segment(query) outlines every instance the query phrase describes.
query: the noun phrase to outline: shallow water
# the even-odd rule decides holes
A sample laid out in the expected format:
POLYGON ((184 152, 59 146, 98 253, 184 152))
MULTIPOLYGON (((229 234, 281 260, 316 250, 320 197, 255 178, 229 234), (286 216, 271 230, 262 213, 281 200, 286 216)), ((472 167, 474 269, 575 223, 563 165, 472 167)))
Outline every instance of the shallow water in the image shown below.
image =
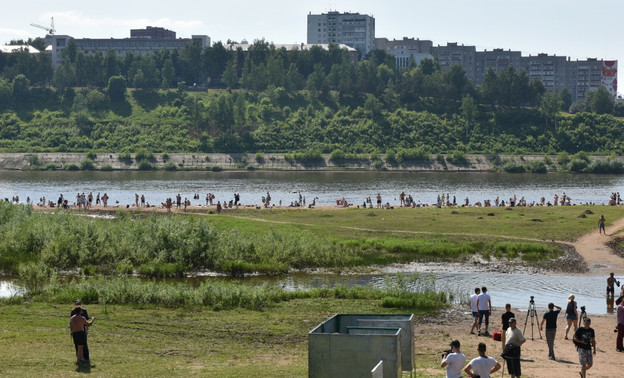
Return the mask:
POLYGON ((179 192, 183 198, 190 198, 192 205, 205 204, 206 194, 210 192, 216 195, 215 202, 233 199, 233 193, 240 193, 242 204, 260 205, 262 196, 270 192, 274 204, 288 205, 299 198, 299 192, 306 197, 308 205, 316 196, 318 205, 336 205, 336 200, 343 197, 351 204, 362 204, 366 198, 381 193, 383 203, 397 204, 399 193, 411 194, 416 203, 435 203, 438 195, 449 193, 461 205, 467 196, 472 203, 498 197, 506 202, 516 194, 519 200, 523 195, 528 202, 539 201, 542 196, 552 202, 556 193, 561 197, 564 191, 572 200, 572 204, 591 203, 606 204, 612 192, 618 192, 624 185, 624 175, 597 175, 560 173, 540 174, 471 173, 461 172, 240 172, 68 172, 64 171, 54 172, 4 171, 0 173, 0 197, 9 199, 17 195, 23 203, 29 196, 35 203, 43 196, 55 202, 61 193, 72 203, 78 193, 107 193, 110 197, 109 204, 125 205, 134 203, 135 193, 144 194, 147 202, 158 205, 179 192), (200 200, 191 199, 195 193, 199 194, 200 200))

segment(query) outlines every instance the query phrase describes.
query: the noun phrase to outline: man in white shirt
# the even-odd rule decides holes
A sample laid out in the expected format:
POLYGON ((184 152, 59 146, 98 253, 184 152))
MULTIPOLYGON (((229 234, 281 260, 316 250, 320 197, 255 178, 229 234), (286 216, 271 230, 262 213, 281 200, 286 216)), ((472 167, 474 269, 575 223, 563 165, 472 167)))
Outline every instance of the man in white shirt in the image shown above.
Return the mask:
POLYGON ((498 371, 501 367, 500 363, 499 363, 493 358, 485 355, 486 349, 486 343, 479 343, 478 348, 479 357, 475 358, 464 368, 464 372, 470 377, 490 378, 491 375, 498 371))
POLYGON ((447 369, 446 378, 462 378, 462 368, 466 362, 466 358, 464 354, 460 352, 460 342, 457 340, 453 340, 450 344, 451 349, 451 353, 444 355, 441 363, 441 367, 446 367, 447 369))
POLYGON ((508 365, 508 372, 512 378, 516 378, 521 376, 520 355, 521 351, 520 346, 526 342, 526 339, 516 325, 516 319, 512 317, 509 321, 509 327, 506 333, 506 342, 504 352, 504 357, 508 365))
POLYGON ((480 288, 476 287, 478 288, 475 288, 474 292, 475 293, 470 296, 470 306, 472 314, 473 320, 474 320, 471 329, 470 334, 475 334, 474 330, 479 328, 478 327, 478 320, 479 316, 477 304, 477 299, 480 293, 480 288))
POLYGON ((491 314, 491 298, 487 293, 487 289, 485 286, 481 288, 481 294, 477 298, 477 306, 479 314, 478 326, 479 328, 479 335, 482 335, 481 327, 482 325, 483 319, 485 316, 485 329, 483 333, 484 336, 489 336, 488 330, 489 324, 489 318, 491 314))

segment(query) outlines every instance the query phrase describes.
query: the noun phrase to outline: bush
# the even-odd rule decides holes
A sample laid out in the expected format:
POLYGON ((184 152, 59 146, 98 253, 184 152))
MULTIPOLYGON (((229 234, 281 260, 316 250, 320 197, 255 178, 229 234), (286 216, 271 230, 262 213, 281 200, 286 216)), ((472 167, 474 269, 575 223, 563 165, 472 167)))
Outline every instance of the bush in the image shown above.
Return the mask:
POLYGON ((582 159, 574 159, 569 163, 569 167, 570 171, 575 172, 582 172, 588 165, 587 161, 586 161, 582 159))
POLYGON ((132 163, 133 159, 132 160, 132 155, 128 152, 123 152, 118 155, 118 160, 119 160, 124 163, 129 165, 130 164, 132 163))
POLYGON ((155 157, 153 153, 148 151, 144 149, 140 149, 135 155, 135 159, 138 163, 139 162, 143 160, 150 162, 151 162, 155 161, 155 157))
POLYGON ((88 153, 87 151, 86 157, 87 159, 96 160, 97 158, 97 154, 95 152, 91 151, 89 151, 88 153))
POLYGON ((447 156, 447 161, 454 165, 459 166, 465 166, 469 164, 469 162, 464 152, 455 150, 451 155, 447 156))
POLYGON ((401 149, 397 150, 396 155, 396 160, 399 165, 405 166, 414 164, 418 164, 429 163, 431 160, 431 154, 423 148, 401 149))
POLYGON ((624 173, 624 165, 621 161, 613 159, 607 160, 595 160, 585 168, 585 172, 600 174, 607 174, 607 173, 611 174, 624 173))
POLYGON ((109 164, 104 164, 106 165, 102 165, 100 168, 101 171, 112 171, 115 169, 109 164))
POLYGON ((264 155, 262 153, 258 152, 257 154, 256 152, 255 158, 256 162, 261 165, 264 165, 265 161, 264 155))
POLYGON ((526 170, 524 166, 524 165, 512 161, 508 161, 504 164, 503 168, 505 172, 510 173, 524 173, 526 170))
POLYGON ((213 166, 211 169, 211 171, 215 172, 219 172, 223 171, 223 168, 219 166, 213 166))
POLYGON ((64 169, 68 171, 76 171, 80 170, 80 167, 78 165, 71 163, 73 164, 68 164, 64 166, 64 169))
POLYGON ((141 160, 138 165, 138 169, 142 171, 151 170, 155 169, 155 166, 150 162, 146 160, 141 160))
POLYGON ((161 158, 165 163, 169 161, 170 158, 167 152, 161 154, 161 158))
POLYGON ((178 167, 177 166, 175 163, 171 162, 168 162, 163 165, 162 169, 168 171, 176 171, 178 167))
POLYGON ((42 262, 36 263, 32 262, 19 265, 18 271, 20 281, 22 284, 30 294, 36 294, 41 293, 46 283, 51 279, 52 270, 42 262))
POLYGON ((569 163, 571 159, 570 158, 568 153, 564 151, 557 154, 557 161, 559 165, 564 165, 569 163))
POLYGON ((95 168, 95 166, 94 161, 88 158, 86 158, 82 160, 80 167, 83 170, 94 170, 95 168))
POLYGON ((534 160, 527 163, 526 166, 529 172, 536 173, 547 173, 547 168, 543 161, 534 160))

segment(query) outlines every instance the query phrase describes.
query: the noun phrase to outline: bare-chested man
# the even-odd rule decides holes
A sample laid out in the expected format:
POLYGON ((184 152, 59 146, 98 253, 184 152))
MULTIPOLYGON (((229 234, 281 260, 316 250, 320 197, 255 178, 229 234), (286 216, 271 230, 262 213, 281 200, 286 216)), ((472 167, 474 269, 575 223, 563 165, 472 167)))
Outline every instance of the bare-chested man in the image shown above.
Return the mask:
POLYGON ((70 326, 74 343, 77 347, 77 363, 85 362, 86 361, 83 357, 83 351, 84 345, 86 341, 86 336, 85 327, 90 327, 94 321, 93 316, 89 322, 82 315, 81 307, 76 307, 76 314, 71 317, 70 322, 70 326))

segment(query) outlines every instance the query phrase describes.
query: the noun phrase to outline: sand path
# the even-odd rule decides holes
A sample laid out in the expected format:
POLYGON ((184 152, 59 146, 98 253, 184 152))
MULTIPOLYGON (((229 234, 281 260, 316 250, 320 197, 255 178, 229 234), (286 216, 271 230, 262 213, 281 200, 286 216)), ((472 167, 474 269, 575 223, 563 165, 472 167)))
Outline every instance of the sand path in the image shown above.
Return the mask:
POLYGON ((613 222, 610 226, 606 227, 606 235, 599 233, 597 228, 593 231, 582 236, 572 244, 587 263, 589 269, 591 274, 603 274, 607 277, 609 272, 616 272, 616 275, 624 273, 624 259, 614 254, 606 244, 624 228, 624 218, 620 218, 613 222))

